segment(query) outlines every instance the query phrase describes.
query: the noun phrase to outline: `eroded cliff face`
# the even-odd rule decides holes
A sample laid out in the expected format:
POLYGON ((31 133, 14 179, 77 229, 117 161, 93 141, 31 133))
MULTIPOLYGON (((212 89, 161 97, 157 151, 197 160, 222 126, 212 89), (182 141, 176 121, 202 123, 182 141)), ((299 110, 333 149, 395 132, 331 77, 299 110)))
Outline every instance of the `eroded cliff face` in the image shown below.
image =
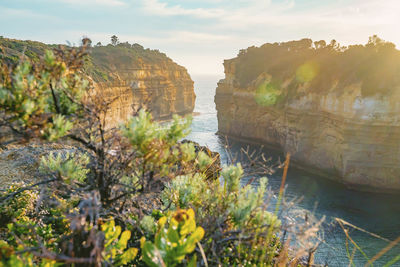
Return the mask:
MULTIPOLYGON (((113 101, 106 118, 107 122, 106 127, 114 127, 125 121, 139 108, 145 108, 151 112, 155 120, 169 119, 175 114, 183 115, 193 113, 195 102, 194 84, 190 76, 185 68, 177 64, 163 53, 157 50, 146 49, 138 44, 121 43, 115 46, 111 45, 90 47, 84 69, 88 77, 93 83, 97 96, 113 101)), ((20 57, 24 55, 35 61, 39 60, 46 50, 51 50, 57 47, 56 45, 49 45, 33 41, 24 41, 4 38, 0 37, 0 59, 12 63, 18 62, 20 57)))
POLYGON ((171 118, 173 114, 185 115, 193 112, 195 101, 193 82, 184 67, 168 63, 153 65, 141 65, 130 68, 116 68, 112 75, 112 81, 102 81, 98 82, 94 81, 94 85, 98 94, 103 97, 110 100, 115 98, 110 107, 110 111, 107 116, 107 126, 116 126, 125 121, 139 108, 145 108, 150 111, 155 119, 159 120, 171 118))
POLYGON ((307 168, 316 171, 357 189, 377 191, 385 191, 400 190, 400 84, 391 88, 387 94, 378 94, 366 96, 362 89, 363 81, 355 79, 342 87, 340 78, 333 79, 329 86, 316 91, 311 80, 299 82, 300 71, 286 76, 280 81, 279 86, 274 86, 274 77, 267 70, 258 75, 256 79, 244 86, 239 83, 237 67, 240 62, 236 59, 225 61, 225 78, 218 83, 215 99, 218 115, 219 132, 239 138, 252 140, 272 145, 286 152, 290 152, 294 161, 307 168))
POLYGON ((113 100, 110 106, 110 111, 106 117, 108 127, 114 127, 125 121, 130 117, 140 108, 145 108, 152 113, 154 119, 158 120, 169 119, 175 114, 183 115, 192 113, 194 108, 195 102, 194 84, 186 69, 174 62, 164 54, 156 50, 145 49, 141 46, 137 44, 131 45, 127 43, 114 46, 107 46, 93 47, 90 52, 89 62, 85 67, 88 74, 92 79, 98 95, 109 100, 113 100))

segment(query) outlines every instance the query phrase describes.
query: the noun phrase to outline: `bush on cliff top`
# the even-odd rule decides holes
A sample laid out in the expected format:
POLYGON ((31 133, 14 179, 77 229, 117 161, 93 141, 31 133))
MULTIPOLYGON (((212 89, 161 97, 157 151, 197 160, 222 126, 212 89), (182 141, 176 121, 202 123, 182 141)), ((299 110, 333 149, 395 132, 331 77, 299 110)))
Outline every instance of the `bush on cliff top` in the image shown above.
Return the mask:
POLYGON ((235 65, 235 76, 242 87, 247 87, 264 72, 270 74, 276 83, 282 83, 291 78, 297 86, 309 82, 309 88, 314 92, 327 92, 334 86, 339 94, 347 85, 361 83, 363 96, 370 96, 376 94, 389 95, 400 83, 400 51, 396 49, 394 43, 386 42, 376 36, 372 36, 366 45, 351 45, 347 47, 342 47, 334 39, 328 44, 324 41, 314 42, 310 39, 278 43, 268 43, 258 47, 250 47, 240 51, 238 57, 229 61, 235 65), (299 79, 298 74, 304 71, 307 64, 317 65, 316 72, 308 79, 299 79))
MULTIPOLYGON (((145 65, 170 64, 178 68, 184 68, 179 66, 163 53, 158 50, 146 49, 142 46, 138 44, 130 44, 127 42, 114 45, 109 44, 104 46, 98 45, 86 48, 88 52, 82 69, 97 82, 105 82, 112 81, 115 69, 130 69, 141 68, 145 65)), ((0 37, 0 61, 17 64, 21 57, 27 57, 37 63, 47 50, 53 50, 58 48, 58 45, 50 45, 34 41, 26 41, 11 39, 0 37)), ((62 45, 66 49, 70 47, 67 45, 62 45)))

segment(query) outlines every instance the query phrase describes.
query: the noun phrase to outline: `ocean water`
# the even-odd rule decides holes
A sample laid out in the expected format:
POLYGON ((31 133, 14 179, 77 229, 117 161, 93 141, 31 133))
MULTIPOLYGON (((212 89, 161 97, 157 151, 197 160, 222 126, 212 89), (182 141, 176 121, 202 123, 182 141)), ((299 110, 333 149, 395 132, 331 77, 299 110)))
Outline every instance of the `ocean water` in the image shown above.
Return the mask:
MULTIPOLYGON (((354 225, 388 240, 394 240, 400 236, 400 195, 376 194, 356 191, 348 189, 342 185, 316 175, 290 167, 288 173, 285 195, 286 199, 303 199, 291 208, 296 211, 313 213, 317 218, 326 217, 321 229, 324 241, 319 247, 315 256, 316 263, 331 266, 349 266, 349 261, 346 250, 346 237, 341 227, 333 219, 340 218, 354 225)), ((215 90, 218 80, 224 78, 220 76, 193 76, 197 98, 195 112, 201 113, 193 118, 192 132, 188 138, 201 144, 206 145, 212 150, 220 153, 222 162, 227 162, 227 154, 224 141, 228 140, 232 153, 242 148, 250 147, 256 150, 259 146, 236 141, 217 135, 218 125, 214 100, 215 90)), ((381 250, 388 245, 388 241, 374 237, 367 233, 356 229, 349 228, 350 237, 360 246, 367 256, 371 258, 381 250)), ((373 266, 382 266, 400 254, 400 245, 397 245, 375 262, 373 266)), ((273 175, 267 175, 269 181, 268 186, 272 192, 278 193, 281 182, 282 170, 277 170, 273 175)), ((364 266, 366 259, 360 252, 355 252, 353 260, 354 266, 364 266)), ((283 156, 277 151, 264 149, 265 154, 272 158, 274 162, 283 156)), ((399 261, 391 266, 400 266, 399 261)), ((257 178, 253 182, 257 187, 257 178)), ((352 254, 352 246, 348 253, 352 254)))

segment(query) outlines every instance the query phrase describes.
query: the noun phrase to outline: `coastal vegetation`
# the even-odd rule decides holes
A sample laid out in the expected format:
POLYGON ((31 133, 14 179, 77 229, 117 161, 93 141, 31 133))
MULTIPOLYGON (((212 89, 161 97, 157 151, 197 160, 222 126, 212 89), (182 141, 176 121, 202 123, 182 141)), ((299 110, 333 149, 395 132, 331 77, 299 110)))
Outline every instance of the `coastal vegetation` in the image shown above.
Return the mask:
MULTIPOLYGON (((186 69, 173 61, 163 53, 157 50, 148 49, 138 44, 130 44, 126 42, 122 42, 116 37, 111 39, 111 43, 104 45, 98 44, 94 46, 88 37, 83 37, 78 47, 86 46, 86 51, 81 68, 81 74, 84 78, 92 83, 96 90, 93 90, 93 94, 101 95, 106 98, 115 100, 110 108, 107 119, 117 124, 128 119, 132 114, 132 107, 145 106, 155 119, 170 119, 174 113, 182 115, 193 113, 195 97, 193 82, 186 69)), ((46 50, 57 51, 68 51, 73 45, 48 45, 38 42, 17 40, 0 37, 0 60, 9 64, 16 64, 26 58, 36 63, 44 56, 46 50)), ((80 55, 71 55, 72 58, 80 55)))
MULTIPOLYGON (((282 212, 286 204, 284 197, 285 180, 290 160, 290 153, 282 165, 284 172, 281 187, 277 197, 267 190, 268 178, 257 178, 257 189, 249 182, 243 182, 244 168, 240 163, 220 166, 218 155, 189 141, 182 141, 190 132, 191 118, 174 116, 172 122, 162 124, 154 121, 152 115, 142 108, 137 109, 130 119, 117 127, 108 127, 106 117, 110 110, 113 99, 104 99, 94 93, 92 84, 87 79, 87 74, 106 80, 101 71, 109 67, 100 64, 100 59, 114 52, 117 56, 134 58, 145 50, 135 45, 121 44, 115 39, 113 45, 91 47, 91 42, 85 41, 80 48, 56 47, 50 50, 32 41, 32 47, 37 45, 38 54, 26 57, 17 53, 15 57, 3 53, 0 69, 0 116, 1 150, 33 144, 38 147, 57 145, 58 150, 44 155, 38 164, 40 175, 33 181, 4 183, 0 192, 0 266, 314 266, 314 254, 322 241, 319 230, 322 221, 307 213, 299 220, 284 216, 282 212)), ((355 252, 362 253, 370 266, 385 253, 399 243, 400 239, 392 241, 378 254, 370 258, 351 237, 349 228, 357 228, 340 219, 335 219, 347 236, 346 250, 352 266, 355 252)), ((279 82, 260 83, 257 91, 260 96, 258 104, 266 107, 280 100, 279 82)), ((297 82, 311 82, 319 68, 313 63, 305 63, 296 69, 297 82)), ((155 51, 147 55, 147 60, 156 60, 160 53, 155 51)), ((399 255, 388 262, 387 267, 400 260, 399 255)), ((320 42, 317 49, 327 46, 320 42)), ((1 50, 9 51, 11 44, 1 50)))
POLYGON ((400 82, 400 51, 396 49, 393 43, 385 41, 375 35, 370 37, 368 43, 364 45, 358 45, 342 46, 334 40, 327 44, 324 40, 314 42, 310 39, 278 43, 267 43, 259 47, 250 47, 240 51, 237 58, 230 60, 235 62, 235 74, 241 87, 247 87, 263 73, 272 74, 274 84, 281 84, 295 76, 290 85, 293 94, 295 94, 296 88, 302 84, 309 83, 309 90, 316 93, 329 91, 332 87, 343 88, 354 83, 362 83, 362 96, 369 96, 377 94, 390 95, 400 82))
MULTIPOLYGON (((120 69, 128 65, 131 69, 133 64, 138 70, 144 65, 148 65, 167 62, 174 64, 172 60, 165 54, 159 51, 146 48, 137 43, 133 44, 126 42, 120 43, 117 36, 111 36, 111 43, 103 46, 101 43, 94 46, 91 45, 91 41, 88 37, 83 38, 81 45, 87 46, 87 51, 84 64, 82 70, 85 74, 90 76, 97 82, 111 82, 114 78, 112 74, 114 68, 120 69)), ((71 46, 67 45, 57 46, 34 41, 25 41, 0 37, 0 60, 4 62, 15 64, 20 61, 21 57, 26 57, 37 63, 47 50, 60 49, 58 48, 66 49, 71 46)))
POLYGON ((0 266, 133 266, 179 266, 252 265, 263 266, 292 264, 297 265, 312 259, 309 253, 314 244, 310 240, 316 237, 319 223, 312 220, 305 221, 303 227, 293 234, 302 237, 298 246, 281 237, 284 231, 288 236, 292 234, 282 223, 278 217, 279 205, 272 211, 268 211, 264 201, 267 179, 261 179, 257 190, 250 185, 242 186, 243 169, 240 164, 225 166, 220 171, 221 179, 210 179, 206 172, 211 168, 215 168, 216 161, 207 150, 198 150, 193 143, 179 141, 189 133, 190 117, 183 119, 176 116, 168 125, 162 125, 154 122, 150 114, 141 109, 128 121, 119 127, 107 128, 105 117, 109 110, 110 100, 102 99, 92 93, 93 88, 84 76, 87 54, 86 45, 78 49, 63 47, 53 50, 46 50, 40 59, 19 58, 16 65, 7 60, 1 60, 0 79, 1 131, 6 132, 8 138, 1 143, 4 150, 11 145, 35 144, 39 146, 51 143, 75 145, 76 150, 50 153, 42 158, 38 169, 43 174, 31 183, 12 183, 0 191, 0 266))

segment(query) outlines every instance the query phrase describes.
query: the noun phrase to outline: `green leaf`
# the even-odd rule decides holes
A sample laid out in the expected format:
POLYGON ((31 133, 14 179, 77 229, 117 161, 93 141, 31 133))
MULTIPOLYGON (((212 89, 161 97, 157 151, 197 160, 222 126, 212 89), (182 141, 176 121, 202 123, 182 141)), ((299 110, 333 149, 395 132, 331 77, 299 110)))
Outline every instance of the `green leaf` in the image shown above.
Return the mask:
POLYGON ((169 229, 168 228, 167 238, 168 236, 168 241, 170 241, 172 243, 178 243, 180 239, 180 237, 177 230, 173 229, 172 229, 171 225, 169 229))
POLYGON ((189 262, 187 266, 190 267, 197 267, 197 258, 196 254, 194 255, 193 256, 189 262))
POLYGON ((146 241, 142 249, 142 254, 143 260, 147 265, 151 267, 155 267, 162 266, 163 261, 162 258, 160 258, 161 255, 157 249, 151 242, 147 241, 146 241))
POLYGON ((48 66, 50 66, 54 64, 55 58, 54 53, 50 50, 46 50, 44 58, 45 62, 48 66))
POLYGON ((23 107, 26 113, 26 114, 31 115, 35 108, 35 103, 29 99, 26 99, 23 103, 23 107))
POLYGON ((54 141, 68 134, 68 133, 73 127, 73 123, 69 121, 62 115, 56 114, 53 118, 53 123, 46 129, 44 133, 44 137, 48 139, 50 141, 54 141))

